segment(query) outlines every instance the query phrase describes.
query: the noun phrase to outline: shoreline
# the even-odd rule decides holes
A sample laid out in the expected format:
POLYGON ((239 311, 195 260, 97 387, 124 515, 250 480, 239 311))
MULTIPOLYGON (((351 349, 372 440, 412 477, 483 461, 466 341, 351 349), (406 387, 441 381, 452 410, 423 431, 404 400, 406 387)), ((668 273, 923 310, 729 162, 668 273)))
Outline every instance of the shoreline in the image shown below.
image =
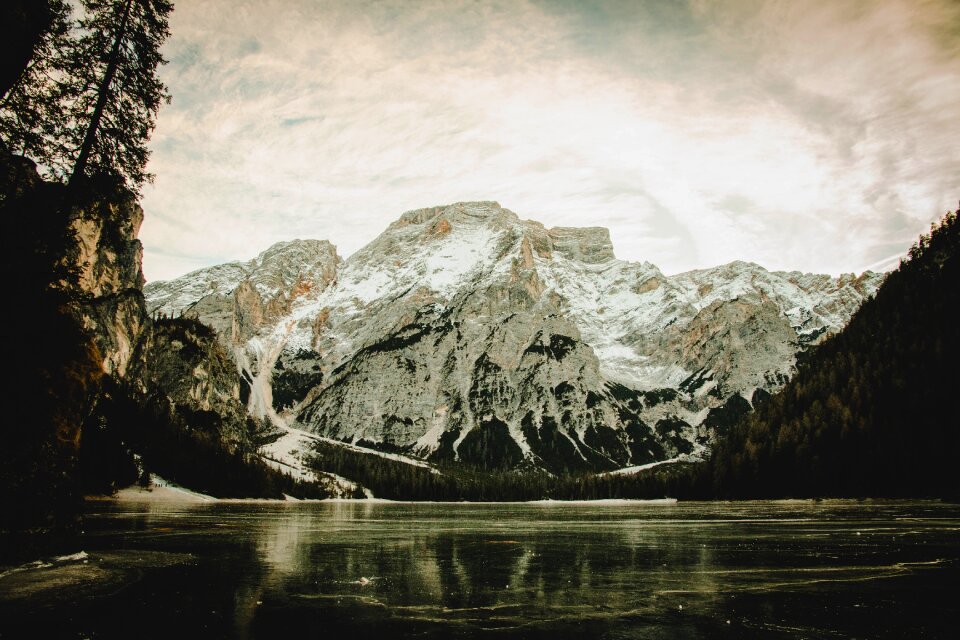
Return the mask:
POLYGON ((289 496, 280 499, 268 498, 218 498, 176 487, 159 487, 143 488, 134 486, 122 489, 112 496, 104 495, 92 495, 84 496, 84 501, 90 503, 145 504, 273 504, 279 505, 321 503, 348 504, 416 504, 481 505, 522 504, 553 506, 574 505, 620 505, 629 504, 670 505, 677 504, 678 500, 674 498, 642 499, 557 500, 553 499, 544 499, 525 501, 442 501, 396 500, 380 498, 344 498, 300 499, 289 496))
POLYGON ((300 499, 289 496, 282 498, 218 498, 179 487, 161 486, 146 488, 133 486, 122 489, 112 496, 102 495, 83 496, 85 503, 197 505, 242 504, 294 505, 301 504, 321 504, 325 503, 365 505, 380 504, 403 505, 469 505, 473 506, 494 505, 538 505, 547 507, 558 506, 674 506, 680 504, 744 505, 765 503, 806 505, 847 503, 853 504, 902 503, 918 503, 943 504, 948 501, 935 498, 794 498, 739 500, 679 500, 675 498, 641 499, 621 499, 571 500, 543 499, 524 501, 446 501, 396 500, 380 498, 344 498, 300 499))
POLYGON ((708 503, 730 505, 767 503, 807 505, 827 503, 844 503, 859 504, 908 502, 932 504, 950 502, 935 498, 852 498, 834 497, 812 498, 788 498, 741 500, 681 500, 669 497, 646 499, 615 498, 566 500, 549 498, 523 501, 411 500, 398 500, 372 497, 362 498, 338 498, 302 499, 284 494, 284 498, 220 498, 191 490, 156 475, 151 475, 151 484, 146 487, 132 485, 119 490, 114 495, 88 495, 83 498, 85 503, 193 505, 210 504, 271 504, 282 505, 324 503, 369 505, 374 504, 412 505, 417 504, 467 505, 505 505, 580 506, 672 506, 680 504, 708 503))

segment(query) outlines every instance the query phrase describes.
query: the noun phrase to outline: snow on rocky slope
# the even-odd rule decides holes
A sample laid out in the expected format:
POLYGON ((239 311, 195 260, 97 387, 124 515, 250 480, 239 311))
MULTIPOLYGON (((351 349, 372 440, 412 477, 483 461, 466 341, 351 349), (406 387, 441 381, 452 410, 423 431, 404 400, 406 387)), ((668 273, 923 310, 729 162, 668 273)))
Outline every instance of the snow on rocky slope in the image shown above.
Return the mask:
POLYGON ((496 468, 543 468, 556 472, 577 469, 605 470, 703 453, 713 437, 749 408, 756 390, 773 391, 793 373, 797 352, 840 329, 881 280, 881 274, 832 276, 770 271, 743 261, 668 277, 651 264, 617 260, 606 228, 552 228, 524 220, 493 202, 471 202, 406 212, 374 241, 344 261, 326 241, 293 241, 275 245, 253 260, 203 269, 169 282, 149 283, 145 289, 150 311, 197 316, 217 329, 223 342, 230 346, 249 386, 248 407, 255 414, 325 437, 378 449, 496 468))

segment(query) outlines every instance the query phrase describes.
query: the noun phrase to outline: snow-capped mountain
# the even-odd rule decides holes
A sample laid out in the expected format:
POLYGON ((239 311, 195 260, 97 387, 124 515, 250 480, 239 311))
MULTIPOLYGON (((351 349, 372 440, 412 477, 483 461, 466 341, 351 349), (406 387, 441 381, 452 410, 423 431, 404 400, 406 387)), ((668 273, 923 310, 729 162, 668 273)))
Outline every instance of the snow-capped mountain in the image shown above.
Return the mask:
POLYGON ((601 228, 552 228, 524 220, 493 202, 472 202, 407 212, 369 245, 343 261, 325 240, 278 243, 251 261, 206 268, 169 282, 150 283, 144 289, 151 312, 194 315, 216 328, 250 385, 249 411, 328 438, 425 457, 501 468, 610 469, 703 452, 717 431, 748 410, 757 389, 769 393, 792 375, 798 351, 840 329, 883 279, 880 274, 832 276, 776 272, 743 261, 668 277, 652 264, 626 262, 615 258, 608 231, 601 228))

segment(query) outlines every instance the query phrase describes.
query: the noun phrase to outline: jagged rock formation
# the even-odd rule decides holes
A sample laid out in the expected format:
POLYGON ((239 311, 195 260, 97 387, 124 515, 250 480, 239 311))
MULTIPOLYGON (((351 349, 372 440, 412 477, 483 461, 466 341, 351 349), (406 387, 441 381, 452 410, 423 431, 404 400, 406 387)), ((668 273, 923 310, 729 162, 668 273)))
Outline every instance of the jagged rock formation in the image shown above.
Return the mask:
POLYGON ((204 428, 217 435, 220 442, 228 452, 244 451, 253 454, 256 448, 251 441, 251 435, 257 431, 257 424, 252 424, 239 398, 241 381, 230 355, 218 343, 212 330, 200 322, 183 320, 171 321, 154 321, 138 343, 129 378, 138 395, 155 404, 164 404, 169 413, 179 415, 183 422, 195 428, 204 428))
POLYGON ((251 261, 223 264, 196 272, 195 277, 166 283, 149 283, 143 291, 151 300, 151 309, 162 309, 172 316, 186 315, 203 318, 204 322, 215 329, 227 345, 245 343, 267 324, 273 324, 289 310, 294 301, 317 287, 322 289, 335 279, 340 259, 334 246, 326 241, 309 240, 277 243, 251 261))
POLYGON ((378 238, 343 262, 328 243, 297 241, 276 245, 250 262, 222 265, 145 287, 151 312, 185 313, 217 327, 223 343, 230 344, 250 389, 250 412, 340 440, 427 457, 501 468, 608 469, 703 452, 718 430, 749 409, 753 395, 778 388, 793 374, 797 352, 839 330, 882 280, 880 274, 833 276, 774 272, 743 262, 668 277, 651 264, 616 260, 608 232, 601 228, 544 228, 488 201, 416 210, 404 214, 378 238))

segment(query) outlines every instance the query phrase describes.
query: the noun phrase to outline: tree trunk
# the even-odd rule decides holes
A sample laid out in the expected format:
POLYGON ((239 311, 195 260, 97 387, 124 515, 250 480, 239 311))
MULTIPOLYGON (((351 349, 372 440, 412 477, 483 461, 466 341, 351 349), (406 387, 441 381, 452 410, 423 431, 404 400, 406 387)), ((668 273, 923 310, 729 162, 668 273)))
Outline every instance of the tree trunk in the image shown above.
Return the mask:
POLYGON ((126 0, 123 12, 108 60, 108 65, 98 89, 98 98, 93 115, 87 129, 80 152, 67 186, 74 186, 76 181, 83 177, 109 94, 109 89, 119 64, 120 51, 123 40, 126 34, 127 25, 134 0, 126 0))

